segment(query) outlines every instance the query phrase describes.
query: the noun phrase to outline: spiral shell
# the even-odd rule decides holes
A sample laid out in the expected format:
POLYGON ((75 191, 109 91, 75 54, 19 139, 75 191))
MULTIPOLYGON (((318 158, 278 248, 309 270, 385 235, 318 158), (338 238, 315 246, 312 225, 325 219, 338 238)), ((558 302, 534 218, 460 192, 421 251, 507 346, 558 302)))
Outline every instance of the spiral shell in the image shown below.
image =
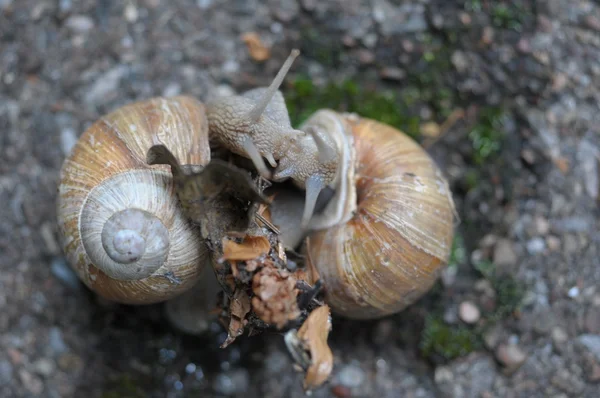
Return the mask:
POLYGON ((350 127, 353 143, 353 179, 344 198, 355 202, 342 207, 349 210, 340 216, 340 222, 325 229, 313 232, 310 237, 312 258, 326 287, 327 301, 334 312, 350 318, 359 319, 376 318, 398 312, 413 303, 430 289, 449 259, 453 236, 454 207, 447 183, 441 172, 426 152, 412 139, 392 127, 376 121, 349 115, 340 115, 350 127))
POLYGON ((143 304, 164 301, 189 289, 198 279, 209 258, 207 249, 198 232, 187 220, 182 212, 175 194, 171 173, 167 165, 150 166, 146 164, 146 153, 153 144, 164 143, 183 165, 206 165, 210 160, 210 149, 208 143, 208 126, 203 104, 193 98, 181 96, 170 98, 156 98, 127 105, 112 112, 97 121, 83 133, 62 167, 57 210, 63 248, 68 261, 80 278, 89 288, 105 298, 126 304, 143 304))

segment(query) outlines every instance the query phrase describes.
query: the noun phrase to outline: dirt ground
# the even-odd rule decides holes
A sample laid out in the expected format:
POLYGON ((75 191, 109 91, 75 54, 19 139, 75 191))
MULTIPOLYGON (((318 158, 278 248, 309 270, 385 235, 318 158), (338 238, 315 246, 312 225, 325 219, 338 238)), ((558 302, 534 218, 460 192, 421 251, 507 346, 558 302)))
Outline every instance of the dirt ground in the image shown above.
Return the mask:
MULTIPOLYGON (((243 337, 223 351, 224 330, 215 322, 202 337, 181 333, 166 320, 163 304, 143 307, 116 305, 99 299, 81 284, 67 266, 58 243, 55 208, 59 168, 79 135, 100 115, 136 99, 184 93, 203 99, 268 84, 293 47, 302 51, 282 90, 300 102, 294 82, 303 79, 322 89, 330 82, 350 82, 357 87, 392 93, 400 123, 416 133, 449 178, 461 220, 451 264, 430 294, 402 313, 376 321, 356 322, 335 318, 329 341, 336 357, 331 381, 312 396, 328 397, 599 397, 600 383, 600 5, 599 1, 542 0, 401 0, 299 1, 133 0, 120 2, 79 0, 0 0, 0 397, 300 397, 302 376, 294 371, 281 335, 243 337), (267 61, 253 61, 240 35, 254 31, 271 50, 267 61)), ((365 113, 384 109, 361 100, 365 113)), ((296 109, 307 104, 289 102, 296 109)))

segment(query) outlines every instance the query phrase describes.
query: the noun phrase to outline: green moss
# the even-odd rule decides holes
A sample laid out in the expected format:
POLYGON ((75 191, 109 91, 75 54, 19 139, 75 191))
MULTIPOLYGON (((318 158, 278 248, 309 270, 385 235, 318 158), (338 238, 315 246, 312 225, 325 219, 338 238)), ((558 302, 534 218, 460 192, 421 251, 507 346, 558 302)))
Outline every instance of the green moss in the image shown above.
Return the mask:
POLYGON ((322 87, 315 86, 308 78, 297 78, 285 91, 284 95, 292 123, 295 127, 299 125, 318 109, 327 108, 347 112, 355 112, 365 117, 377 120, 395 127, 416 138, 419 134, 420 118, 411 115, 407 104, 396 94, 391 91, 379 91, 371 90, 358 86, 355 82, 348 80, 338 84, 330 83, 322 87))
POLYGON ((473 148, 473 160, 476 165, 481 165, 495 157, 500 152, 504 138, 503 124, 504 110, 498 107, 486 107, 481 110, 479 114, 477 123, 472 128, 468 136, 473 148))
POLYGON ((507 275, 502 276, 496 276, 490 279, 493 287, 496 292, 496 308, 493 314, 490 315, 490 319, 494 319, 498 320, 509 316, 519 309, 524 296, 525 291, 524 286, 511 276, 507 275))
POLYGON ((523 5, 516 1, 509 2, 494 2, 491 11, 490 16, 494 25, 499 28, 512 29, 517 31, 521 31, 523 21, 522 19, 526 11, 523 5))
POLYGON ((478 349, 482 346, 480 334, 474 329, 463 325, 448 325, 438 316, 430 315, 426 317, 420 345, 421 354, 427 357, 440 357, 446 360, 451 360, 466 355, 471 352, 478 349))
POLYGON ((127 374, 123 374, 111 381, 106 389, 106 391, 102 393, 102 398, 142 398, 146 396, 143 390, 139 385, 140 383, 135 380, 131 375, 127 374))

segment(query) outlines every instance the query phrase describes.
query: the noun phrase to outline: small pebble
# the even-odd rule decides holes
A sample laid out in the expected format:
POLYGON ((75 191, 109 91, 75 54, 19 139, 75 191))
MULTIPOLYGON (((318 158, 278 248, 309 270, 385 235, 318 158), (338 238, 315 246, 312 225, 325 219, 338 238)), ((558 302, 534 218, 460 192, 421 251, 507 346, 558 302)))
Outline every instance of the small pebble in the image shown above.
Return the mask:
POLYGON ((494 249, 493 257, 493 261, 495 265, 500 267, 507 266, 512 266, 516 264, 518 260, 517 254, 516 254, 511 241, 507 239, 499 239, 494 249))
POLYGON ((578 297, 580 293, 580 289, 576 286, 575 286, 571 288, 570 288, 567 294, 568 294, 568 297, 572 298, 576 298, 578 297))
POLYGON ((91 30, 94 26, 94 22, 89 16, 83 15, 74 15, 66 19, 65 26, 72 31, 80 34, 85 33, 91 30))
POLYGON ((589 334, 585 334, 578 337, 579 342, 584 346, 595 356, 597 361, 600 361, 600 335, 589 334))
POLYGON ((71 128, 65 128, 61 130, 60 139, 60 145, 63 155, 68 156, 71 152, 72 148, 76 145, 78 139, 75 130, 71 128))
POLYGON ((555 236, 551 235, 546 238, 546 244, 549 250, 552 251, 558 251, 560 248, 561 242, 559 238, 555 236))
POLYGON ((532 255, 536 255, 541 253, 545 250, 546 244, 545 245, 545 240, 539 237, 537 237, 532 239, 527 242, 527 251, 532 255))
POLYGON ((9 385, 13 378, 13 365, 8 360, 4 359, 0 360, 0 387, 9 385))
POLYGON ((43 382, 40 378, 30 373, 23 368, 19 370, 19 378, 24 388, 31 393, 35 395, 40 395, 42 392, 44 387, 43 382))
POLYGON ((58 355, 63 353, 67 351, 68 347, 63 339, 62 332, 59 327, 52 327, 49 332, 49 344, 50 348, 53 352, 53 353, 58 355))
POLYGON ((553 343, 556 345, 560 345, 559 346, 563 344, 568 340, 568 336, 565 330, 560 327, 555 327, 552 331, 551 335, 553 343))
POLYGON ((46 358, 42 358, 40 359, 39 359, 33 363, 33 368, 35 372, 42 376, 47 377, 51 375, 54 371, 56 367, 55 363, 51 360, 46 358))
POLYGON ((524 363, 527 358, 526 354, 520 347, 515 344, 500 344, 496 350, 496 356, 499 361, 505 366, 508 371, 513 371, 517 369, 524 363))
POLYGON ((366 377, 364 372, 359 365, 354 364, 350 364, 345 366, 338 372, 337 376, 338 382, 342 385, 350 388, 354 388, 360 386, 364 381, 366 377))
POLYGON ((473 302, 469 301, 465 301, 460 304, 459 309, 459 316, 465 323, 472 324, 476 323, 480 318, 481 314, 478 308, 473 302))
POLYGON ((81 288, 81 283, 78 277, 71 267, 69 267, 64 258, 60 257, 61 258, 55 258, 51 263, 51 273, 61 282, 65 285, 73 290, 77 290, 81 288))

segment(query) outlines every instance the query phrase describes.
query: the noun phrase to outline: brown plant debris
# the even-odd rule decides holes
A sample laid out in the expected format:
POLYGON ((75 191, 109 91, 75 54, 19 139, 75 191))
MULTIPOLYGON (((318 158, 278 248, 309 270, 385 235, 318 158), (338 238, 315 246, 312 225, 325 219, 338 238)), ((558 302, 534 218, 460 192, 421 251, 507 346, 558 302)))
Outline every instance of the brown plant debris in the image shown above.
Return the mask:
POLYGON ((297 304, 298 289, 296 287, 296 279, 288 271, 277 268, 273 266, 265 266, 258 272, 253 277, 252 289, 255 295, 252 299, 252 307, 257 316, 266 323, 273 324, 280 330, 291 320, 297 319, 300 315, 300 311, 297 304))
POLYGON ((254 260, 269 253, 271 247, 268 239, 263 236, 254 236, 246 235, 243 239, 242 243, 238 243, 226 237, 224 237, 222 241, 223 249, 223 256, 219 259, 219 263, 227 260, 240 261, 254 260))
POLYGON ((246 44, 250 55, 255 61, 264 61, 270 58, 271 53, 270 48, 265 45, 262 41, 259 35, 255 32, 247 32, 241 36, 242 41, 246 44))
POLYGON ((313 310, 298 331, 291 330, 286 334, 285 339, 286 344, 290 353, 299 366, 305 370, 304 389, 308 391, 320 387, 329 377, 333 368, 333 354, 327 343, 328 336, 331 330, 330 306, 324 305, 313 310))
POLYGON ((226 340, 221 346, 221 348, 225 348, 235 340, 239 336, 243 334, 246 323, 247 325, 246 315, 250 312, 251 306, 250 298, 244 289, 239 289, 235 291, 234 296, 230 302, 229 311, 230 309, 230 319, 228 329, 228 335, 226 340))

